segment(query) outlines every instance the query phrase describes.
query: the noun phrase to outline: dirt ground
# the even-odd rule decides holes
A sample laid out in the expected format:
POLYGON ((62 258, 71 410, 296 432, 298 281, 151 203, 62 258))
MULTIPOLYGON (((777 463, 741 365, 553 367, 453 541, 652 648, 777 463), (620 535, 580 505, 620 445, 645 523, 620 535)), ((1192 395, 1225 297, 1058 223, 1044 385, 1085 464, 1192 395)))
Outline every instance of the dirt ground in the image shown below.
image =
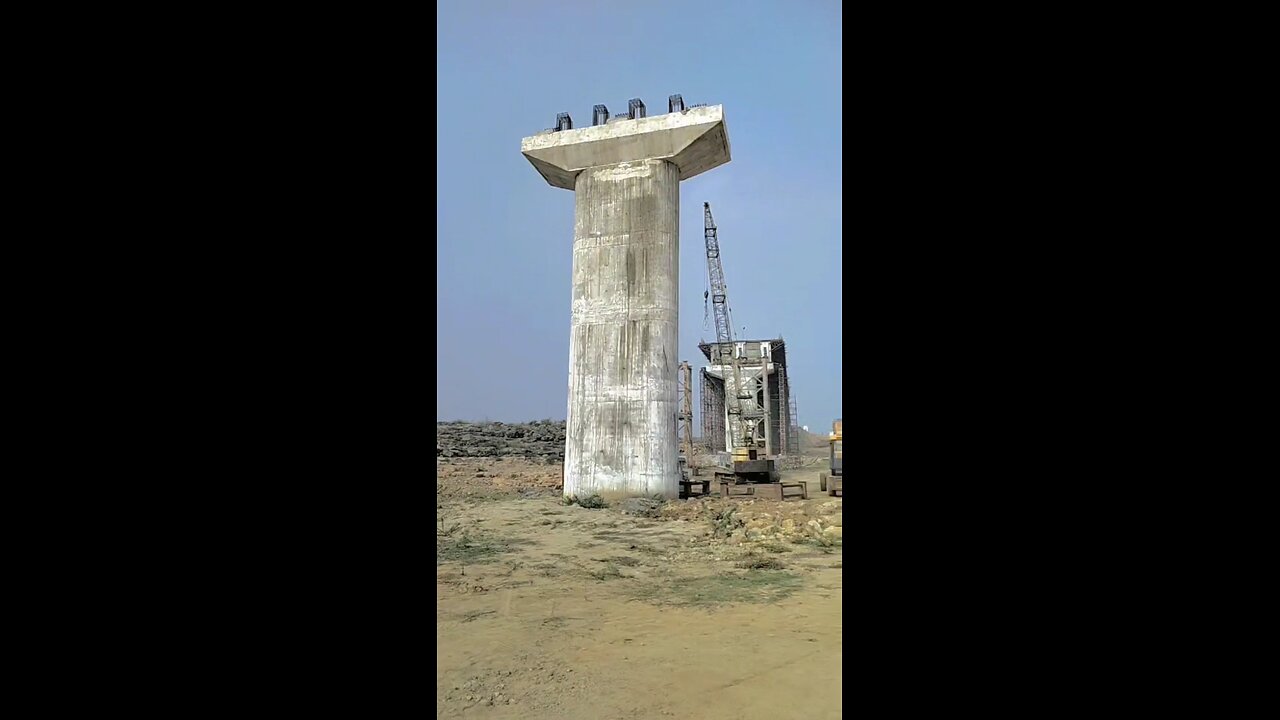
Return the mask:
POLYGON ((842 713, 842 498, 831 498, 817 488, 823 450, 813 449, 814 465, 784 472, 784 478, 809 482, 809 499, 784 501, 701 499, 661 503, 642 500, 600 510, 564 504, 559 490, 561 465, 544 458, 437 457, 437 717, 596 720, 659 718, 733 719, 840 718, 842 713))

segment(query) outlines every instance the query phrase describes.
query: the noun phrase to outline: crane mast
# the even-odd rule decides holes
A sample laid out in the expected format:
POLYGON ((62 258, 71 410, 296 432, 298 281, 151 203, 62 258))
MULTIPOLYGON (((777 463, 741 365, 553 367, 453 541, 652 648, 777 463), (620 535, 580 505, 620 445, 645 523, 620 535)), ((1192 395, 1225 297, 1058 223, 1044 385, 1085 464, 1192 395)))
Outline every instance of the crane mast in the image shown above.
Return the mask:
POLYGON ((730 437, 732 444, 729 450, 756 447, 756 436, 758 429, 757 413, 750 411, 744 413, 743 400, 754 401, 754 395, 743 385, 738 354, 735 350, 727 294, 718 241, 718 232, 714 222, 709 202, 704 202, 704 231, 710 288, 716 331, 716 342, 715 360, 723 368, 727 359, 732 373, 725 373, 725 395, 730 437))
POLYGON ((732 330, 728 314, 727 289, 725 284, 718 243, 718 232, 713 219, 709 203, 704 201, 704 230, 710 287, 713 306, 717 340, 718 343, 733 343, 732 330))

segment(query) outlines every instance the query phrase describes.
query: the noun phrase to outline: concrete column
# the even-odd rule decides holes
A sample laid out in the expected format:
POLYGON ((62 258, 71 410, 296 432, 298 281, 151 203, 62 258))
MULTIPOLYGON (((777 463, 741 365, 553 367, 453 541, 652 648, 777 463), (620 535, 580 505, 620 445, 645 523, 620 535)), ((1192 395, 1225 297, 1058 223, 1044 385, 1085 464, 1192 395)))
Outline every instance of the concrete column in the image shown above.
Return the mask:
POLYGON ((598 494, 607 499, 658 494, 677 497, 680 478, 676 437, 678 324, 679 182, 730 160, 722 107, 691 108, 655 117, 611 121, 604 125, 539 134, 522 140, 522 153, 552 186, 575 190, 575 219, 564 486, 565 496, 598 494))
POLYGON ((577 177, 566 445, 566 493, 585 496, 597 493, 607 498, 678 493, 679 467, 676 441, 678 340, 679 170, 666 160, 644 160, 586 169, 577 177))

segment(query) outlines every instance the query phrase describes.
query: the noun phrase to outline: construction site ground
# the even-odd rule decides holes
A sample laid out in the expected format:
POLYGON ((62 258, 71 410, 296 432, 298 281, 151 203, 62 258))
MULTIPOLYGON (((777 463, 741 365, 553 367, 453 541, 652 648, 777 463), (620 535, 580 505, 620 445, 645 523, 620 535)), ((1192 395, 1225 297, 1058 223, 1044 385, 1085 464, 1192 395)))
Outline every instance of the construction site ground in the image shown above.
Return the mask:
POLYGON ((842 498, 831 498, 817 487, 827 451, 810 446, 808 467, 784 470, 783 479, 808 482, 809 500, 768 501, 709 498, 662 502, 638 499, 599 509, 565 504, 561 496, 561 465, 556 457, 440 457, 450 451, 437 440, 437 718, 553 718, 571 720, 687 718, 735 720, 842 717, 842 498))

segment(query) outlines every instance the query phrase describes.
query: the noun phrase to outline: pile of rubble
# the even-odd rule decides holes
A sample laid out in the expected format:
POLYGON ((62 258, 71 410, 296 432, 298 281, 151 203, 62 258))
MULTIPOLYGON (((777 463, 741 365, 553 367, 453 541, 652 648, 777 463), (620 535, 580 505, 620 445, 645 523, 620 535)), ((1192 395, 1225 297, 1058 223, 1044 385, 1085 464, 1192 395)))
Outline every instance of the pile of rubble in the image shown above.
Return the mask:
POLYGON ((740 542, 761 542, 776 541, 797 543, 802 542, 811 542, 826 546, 842 543, 842 518, 818 516, 808 519, 763 513, 746 521, 740 535, 736 533, 730 538, 730 543, 736 538, 741 538, 740 542))
POLYGON ((530 459, 541 459, 547 462, 563 461, 565 445, 565 421, 542 420, 525 423, 510 424, 501 422, 477 423, 459 421, 437 422, 437 458, 451 458, 520 457, 530 459))

